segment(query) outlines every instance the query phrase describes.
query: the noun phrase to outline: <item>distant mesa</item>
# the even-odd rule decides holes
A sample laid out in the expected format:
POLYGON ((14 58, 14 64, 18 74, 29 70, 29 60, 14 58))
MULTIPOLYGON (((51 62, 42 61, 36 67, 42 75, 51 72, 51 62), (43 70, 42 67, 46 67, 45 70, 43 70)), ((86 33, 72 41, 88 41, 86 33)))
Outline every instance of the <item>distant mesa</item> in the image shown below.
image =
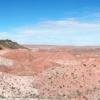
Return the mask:
POLYGON ((5 49, 24 49, 26 48, 16 42, 10 41, 12 40, 5 39, 7 40, 0 40, 0 50, 5 49))

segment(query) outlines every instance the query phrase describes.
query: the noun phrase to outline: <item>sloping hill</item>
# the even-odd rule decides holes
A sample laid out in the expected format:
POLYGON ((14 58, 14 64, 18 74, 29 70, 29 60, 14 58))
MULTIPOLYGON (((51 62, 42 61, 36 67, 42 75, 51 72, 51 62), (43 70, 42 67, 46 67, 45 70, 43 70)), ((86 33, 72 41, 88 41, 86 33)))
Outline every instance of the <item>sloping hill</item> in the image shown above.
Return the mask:
POLYGON ((0 50, 5 48, 10 49, 15 49, 24 48, 24 47, 15 42, 14 42, 10 40, 6 39, 7 40, 0 40, 0 50))

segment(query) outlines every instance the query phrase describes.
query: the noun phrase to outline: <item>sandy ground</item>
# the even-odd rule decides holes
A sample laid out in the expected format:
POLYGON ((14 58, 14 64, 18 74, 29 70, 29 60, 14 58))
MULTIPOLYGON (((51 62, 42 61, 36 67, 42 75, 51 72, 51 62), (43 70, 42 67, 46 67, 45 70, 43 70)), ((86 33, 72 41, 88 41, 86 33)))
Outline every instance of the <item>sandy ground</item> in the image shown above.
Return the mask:
MULTIPOLYGON (((35 51, 34 49, 34 45, 32 48, 32 45, 30 50, 21 49, 11 50, 1 50, 0 53, 0 57, 3 57, 2 63, 0 66, 0 72, 4 73, 0 75, 1 79, 3 80, 0 84, 2 84, 0 90, 1 88, 1 93, 0 95, 6 97, 5 95, 11 95, 9 96, 15 95, 16 97, 16 91, 15 94, 10 93, 13 91, 11 87, 12 85, 17 92, 18 93, 17 89, 20 89, 24 94, 25 95, 29 94, 31 90, 32 92, 33 86, 38 92, 38 96, 40 97, 36 98, 30 98, 29 95, 28 95, 26 100, 28 100, 43 100, 38 98, 42 98, 50 98, 50 99, 51 100, 99 100, 100 98, 100 48, 98 47, 57 47, 53 46, 51 47, 47 46, 43 49, 42 45, 40 48, 35 46, 35 51), (9 87, 5 89, 6 91, 4 96, 2 93, 4 85, 5 86, 9 87), (13 61, 13 65, 8 64, 9 62, 9 61, 13 61), (23 76, 29 77, 24 79, 23 76), (30 89, 30 84, 32 84, 32 86, 30 89), (10 86, 8 84, 9 82, 10 86), (11 92, 7 92, 8 91, 9 91, 11 92)), ((22 99, 20 94, 20 99, 18 98, 15 99, 17 100, 25 100, 25 99, 26 98, 22 99)), ((11 100, 9 99, 16 100, 14 99, 12 98, 7 98, 4 100, 11 100)), ((45 100, 50 100, 49 99, 42 99, 45 100)), ((3 100, 3 99, 4 98, 0 99, 3 100)))

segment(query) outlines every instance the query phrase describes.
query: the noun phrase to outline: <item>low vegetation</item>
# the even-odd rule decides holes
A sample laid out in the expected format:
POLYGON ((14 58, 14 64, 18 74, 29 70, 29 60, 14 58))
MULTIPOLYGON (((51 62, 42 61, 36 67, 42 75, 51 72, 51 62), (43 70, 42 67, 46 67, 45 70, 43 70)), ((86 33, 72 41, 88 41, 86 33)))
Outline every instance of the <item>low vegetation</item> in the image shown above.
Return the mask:
POLYGON ((0 50, 4 48, 13 49, 26 48, 22 46, 17 43, 7 39, 5 40, 0 40, 0 50))

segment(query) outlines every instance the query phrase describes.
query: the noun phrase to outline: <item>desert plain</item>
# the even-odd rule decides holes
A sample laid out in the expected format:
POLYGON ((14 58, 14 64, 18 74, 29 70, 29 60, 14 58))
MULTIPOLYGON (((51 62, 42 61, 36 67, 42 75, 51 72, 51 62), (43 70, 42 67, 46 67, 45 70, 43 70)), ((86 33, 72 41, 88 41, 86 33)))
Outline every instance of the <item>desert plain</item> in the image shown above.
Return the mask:
POLYGON ((69 46, 63 45, 65 46, 49 45, 23 45, 24 48, 18 47, 20 48, 9 48, 5 47, 0 50, 0 100, 100 100, 100 47, 98 46, 69 46))

